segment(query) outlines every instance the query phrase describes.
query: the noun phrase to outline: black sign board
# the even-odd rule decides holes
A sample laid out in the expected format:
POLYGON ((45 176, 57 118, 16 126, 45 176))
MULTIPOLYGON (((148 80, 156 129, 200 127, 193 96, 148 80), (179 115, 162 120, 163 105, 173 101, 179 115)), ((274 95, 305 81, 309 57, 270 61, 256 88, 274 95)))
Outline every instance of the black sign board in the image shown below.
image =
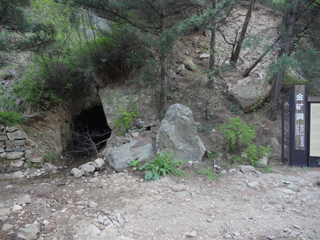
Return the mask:
POLYGON ((290 103, 290 137, 290 154, 290 160, 289 162, 290 166, 297 166, 304 167, 308 165, 308 160, 307 162, 308 155, 307 140, 308 120, 307 122, 308 117, 307 106, 308 106, 307 95, 307 90, 305 85, 296 85, 292 87, 290 103))

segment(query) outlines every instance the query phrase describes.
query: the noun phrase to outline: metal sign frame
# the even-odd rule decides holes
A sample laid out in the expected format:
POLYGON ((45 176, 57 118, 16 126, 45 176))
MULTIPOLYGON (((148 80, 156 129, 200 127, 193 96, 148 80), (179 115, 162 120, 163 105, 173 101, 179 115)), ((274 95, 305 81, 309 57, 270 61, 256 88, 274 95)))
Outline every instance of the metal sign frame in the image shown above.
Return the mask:
MULTIPOLYGON (((309 97, 308 100, 308 112, 309 116, 308 123, 310 127, 309 129, 308 144, 308 167, 320 167, 320 163, 319 159, 320 159, 320 154, 319 153, 315 155, 319 155, 319 156, 311 156, 312 152, 311 153, 312 142, 313 138, 312 140, 313 135, 315 135, 319 138, 320 137, 320 133, 319 129, 314 129, 314 126, 313 121, 316 119, 313 119, 314 117, 311 111, 313 110, 313 105, 318 107, 317 108, 317 109, 320 109, 319 104, 320 106, 320 97, 309 97), (318 130, 317 134, 316 132, 315 134, 315 130, 318 130)), ((320 115, 320 114, 319 110, 318 110, 316 114, 317 115, 316 118, 318 119, 320 115)), ((318 140, 316 144, 319 148, 318 143, 319 141, 318 140)), ((316 124, 320 127, 319 123, 316 124)))

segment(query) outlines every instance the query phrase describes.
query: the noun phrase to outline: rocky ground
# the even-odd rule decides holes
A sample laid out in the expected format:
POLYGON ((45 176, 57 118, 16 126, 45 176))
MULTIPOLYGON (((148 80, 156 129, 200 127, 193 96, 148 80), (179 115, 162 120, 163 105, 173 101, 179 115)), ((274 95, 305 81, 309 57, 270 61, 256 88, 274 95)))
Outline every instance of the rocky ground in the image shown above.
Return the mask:
POLYGON ((42 178, 30 179, 44 172, 34 169, 19 175, 21 180, 1 180, 0 185, 0 239, 60 239, 184 239, 188 238, 201 239, 320 239, 320 211, 318 207, 320 202, 320 169, 307 169, 283 167, 275 167, 272 173, 263 173, 251 168, 232 169, 217 180, 209 181, 202 175, 191 175, 183 179, 168 176, 156 181, 144 182, 141 176, 130 172, 117 173, 104 170, 91 175, 77 178, 54 174, 50 177, 45 174, 59 171, 48 163, 42 178))

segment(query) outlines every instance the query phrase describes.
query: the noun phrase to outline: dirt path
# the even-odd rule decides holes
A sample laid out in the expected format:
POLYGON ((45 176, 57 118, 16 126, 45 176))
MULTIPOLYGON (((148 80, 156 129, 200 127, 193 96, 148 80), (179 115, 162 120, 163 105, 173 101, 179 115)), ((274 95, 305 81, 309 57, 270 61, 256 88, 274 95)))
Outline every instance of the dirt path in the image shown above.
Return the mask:
POLYGON ((0 181, 1 196, 0 201, 0 214, 1 226, 0 239, 18 239, 17 234, 21 235, 21 228, 38 230, 37 239, 140 239, 183 239, 187 238, 202 239, 320 239, 320 186, 316 183, 320 177, 320 169, 308 169, 304 170, 285 167, 275 169, 276 173, 262 174, 256 172, 244 173, 238 170, 222 176, 219 181, 209 181, 198 175, 182 179, 174 177, 165 177, 156 182, 143 182, 141 178, 127 173, 107 174, 101 171, 98 176, 91 176, 79 179, 69 177, 63 180, 41 180, 34 184, 29 184, 11 181, 0 181), (12 212, 13 207, 26 195, 30 196, 31 203, 27 204, 19 203, 23 207, 16 212, 12 212))

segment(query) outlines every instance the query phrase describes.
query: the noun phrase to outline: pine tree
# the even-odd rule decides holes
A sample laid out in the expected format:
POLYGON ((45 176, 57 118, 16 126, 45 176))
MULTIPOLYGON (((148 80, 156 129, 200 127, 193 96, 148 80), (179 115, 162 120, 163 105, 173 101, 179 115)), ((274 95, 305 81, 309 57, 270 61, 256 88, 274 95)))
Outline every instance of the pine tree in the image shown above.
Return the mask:
POLYGON ((316 0, 308 1, 310 0, 286 0, 283 9, 284 13, 282 23, 280 29, 281 41, 276 64, 272 67, 276 70, 273 73, 273 82, 270 99, 270 108, 268 114, 268 118, 271 120, 276 120, 277 110, 277 104, 279 100, 281 90, 286 72, 289 68, 293 69, 306 79, 308 85, 317 88, 315 89, 311 89, 314 93, 319 92, 320 86, 318 79, 320 75, 319 61, 320 59, 319 45, 320 41, 320 34, 319 30, 320 24, 319 20, 320 14, 320 3, 316 0), (300 44, 304 40, 304 46, 300 44))
POLYGON ((100 17, 105 18, 116 23, 129 26, 141 32, 146 34, 147 38, 153 40, 153 46, 158 49, 160 62, 160 114, 161 120, 164 116, 166 111, 166 79, 167 53, 170 51, 177 36, 182 34, 196 27, 208 25, 207 24, 216 17, 221 9, 231 4, 233 0, 226 0, 214 9, 207 10, 199 16, 194 15, 197 8, 202 8, 202 6, 197 0, 140 0, 142 1, 128 0, 111 1, 103 0, 74 0, 73 3, 95 13, 100 17))
POLYGON ((34 51, 38 50, 51 43, 54 42, 53 35, 54 37, 54 29, 53 25, 34 22, 27 16, 28 14, 26 10, 29 6, 29 0, 0 0, 0 51, 9 51, 13 50, 20 51, 34 51))

